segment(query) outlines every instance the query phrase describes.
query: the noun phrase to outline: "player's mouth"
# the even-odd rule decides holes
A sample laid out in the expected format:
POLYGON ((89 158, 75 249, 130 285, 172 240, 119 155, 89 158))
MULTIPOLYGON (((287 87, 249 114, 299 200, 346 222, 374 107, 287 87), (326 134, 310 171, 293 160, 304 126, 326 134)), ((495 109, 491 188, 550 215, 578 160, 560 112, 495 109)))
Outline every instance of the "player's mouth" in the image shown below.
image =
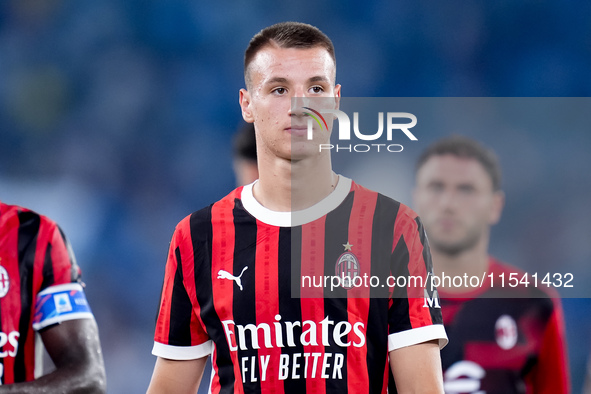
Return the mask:
POLYGON ((302 137, 306 136, 308 131, 307 127, 303 126, 299 126, 293 125, 286 128, 285 127, 285 131, 286 131, 293 136, 302 137))
POLYGON ((437 225, 444 231, 451 231, 459 225, 457 224, 459 224, 457 220, 452 218, 446 217, 447 218, 442 218, 438 220, 437 221, 437 225))

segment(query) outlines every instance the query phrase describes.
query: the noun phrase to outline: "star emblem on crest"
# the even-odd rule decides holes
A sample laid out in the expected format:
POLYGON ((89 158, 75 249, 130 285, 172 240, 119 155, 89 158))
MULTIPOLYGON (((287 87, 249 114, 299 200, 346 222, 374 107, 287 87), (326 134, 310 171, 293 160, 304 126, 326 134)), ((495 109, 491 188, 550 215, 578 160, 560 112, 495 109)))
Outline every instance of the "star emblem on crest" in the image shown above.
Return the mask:
POLYGON ((351 250, 354 245, 350 244, 348 240, 347 243, 343 245, 345 249, 345 251, 351 251, 351 250))

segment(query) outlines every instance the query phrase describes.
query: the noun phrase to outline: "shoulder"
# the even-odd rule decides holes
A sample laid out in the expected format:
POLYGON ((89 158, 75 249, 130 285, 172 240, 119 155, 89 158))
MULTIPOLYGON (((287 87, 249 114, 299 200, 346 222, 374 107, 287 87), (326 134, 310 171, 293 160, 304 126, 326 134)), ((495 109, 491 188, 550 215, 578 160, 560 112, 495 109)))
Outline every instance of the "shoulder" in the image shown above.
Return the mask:
POLYGON ((11 205, 0 202, 0 224, 3 226, 11 226, 19 227, 22 234, 28 234, 33 235, 42 230, 53 230, 59 228, 56 222, 48 217, 30 209, 17 205, 11 205))
POLYGON ((359 198, 366 201, 375 201, 375 206, 374 215, 376 228, 391 234, 392 230, 395 242, 402 237, 406 241, 413 239, 419 239, 424 243, 425 233, 419 217, 415 211, 406 205, 392 198, 352 182, 351 192, 355 192, 355 199, 359 198))
POLYGON ((422 226, 417 213, 405 204, 385 195, 367 188, 352 181, 351 192, 355 192, 355 198, 365 200, 375 200, 375 208, 376 216, 386 218, 393 217, 395 221, 395 225, 398 229, 407 228, 415 230, 422 226))
POLYGON ((407 211, 413 211, 405 205, 394 199, 385 195, 367 188, 353 181, 351 183, 351 192, 355 194, 355 199, 364 200, 375 200, 376 204, 376 211, 381 209, 390 211, 401 212, 403 213, 407 211))

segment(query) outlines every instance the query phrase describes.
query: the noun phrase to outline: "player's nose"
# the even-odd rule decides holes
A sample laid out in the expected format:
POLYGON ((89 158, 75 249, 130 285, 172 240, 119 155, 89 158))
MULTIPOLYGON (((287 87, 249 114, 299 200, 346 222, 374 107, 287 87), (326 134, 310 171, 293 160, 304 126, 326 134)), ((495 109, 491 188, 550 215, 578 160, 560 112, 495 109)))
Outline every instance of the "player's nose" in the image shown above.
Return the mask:
POLYGON ((458 202, 458 198, 453 193, 449 191, 444 191, 446 192, 441 193, 439 202, 441 206, 445 209, 449 211, 454 211, 457 206, 458 202))
POLYGON ((289 113, 290 116, 296 116, 300 117, 304 115, 304 107, 306 106, 305 99, 304 97, 292 97, 291 101, 291 105, 289 113))

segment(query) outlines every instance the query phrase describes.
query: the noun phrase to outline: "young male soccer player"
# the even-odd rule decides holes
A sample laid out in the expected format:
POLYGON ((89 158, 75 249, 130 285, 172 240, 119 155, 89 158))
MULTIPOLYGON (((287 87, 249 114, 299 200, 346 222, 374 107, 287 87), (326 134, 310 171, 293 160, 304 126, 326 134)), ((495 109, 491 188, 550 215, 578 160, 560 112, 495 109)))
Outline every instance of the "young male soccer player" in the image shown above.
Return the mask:
MULTIPOLYGON (((338 270, 348 269, 349 277, 411 272, 424 278, 431 270, 430 256, 421 223, 411 209, 333 173, 329 153, 318 151, 317 139, 308 142, 302 108, 292 108, 292 98, 322 98, 336 106, 341 87, 335 84, 335 60, 332 42, 314 26, 289 22, 265 28, 252 39, 245 53, 245 89, 240 90, 240 103, 244 120, 255 124, 259 174, 258 182, 238 188, 221 200, 185 218, 177 227, 170 245, 153 352, 158 357, 148 393, 195 393, 207 355, 212 354, 213 374, 210 385, 213 393, 344 393, 386 393, 389 369, 394 373, 400 393, 442 393, 442 383, 439 347, 447 341, 438 309, 426 307, 423 298, 406 297, 407 288, 387 289, 385 293, 380 289, 338 287, 335 298, 323 297, 329 290, 300 288, 299 272, 334 276, 338 270), (292 298, 292 279, 296 290, 302 296, 292 298)), ((327 142, 328 130, 317 134, 327 142)))
POLYGON ((444 281, 438 290, 445 324, 451 343, 441 353, 444 372, 444 385, 446 393, 569 393, 562 312, 559 300, 551 297, 531 280, 528 286, 523 282, 513 289, 508 283, 511 273, 518 273, 515 277, 522 280, 524 273, 513 267, 500 262, 488 254, 490 227, 499 221, 504 201, 504 195, 500 188, 500 169, 495 155, 474 140, 458 136, 453 136, 436 142, 426 149, 418 160, 414 198, 415 206, 424 223, 430 242, 436 276, 486 276, 483 288, 457 287, 444 281), (503 287, 500 278, 504 272, 505 281, 503 287), (489 274, 494 280, 491 288, 489 274))
POLYGON ((97 326, 85 298, 80 280, 80 272, 69 244, 64 235, 55 223, 46 217, 24 208, 0 203, 0 393, 70 393, 74 392, 95 393, 104 393, 106 382, 97 326), (36 332, 40 334, 43 343, 55 365, 56 370, 35 380, 42 361, 36 350, 36 332))

